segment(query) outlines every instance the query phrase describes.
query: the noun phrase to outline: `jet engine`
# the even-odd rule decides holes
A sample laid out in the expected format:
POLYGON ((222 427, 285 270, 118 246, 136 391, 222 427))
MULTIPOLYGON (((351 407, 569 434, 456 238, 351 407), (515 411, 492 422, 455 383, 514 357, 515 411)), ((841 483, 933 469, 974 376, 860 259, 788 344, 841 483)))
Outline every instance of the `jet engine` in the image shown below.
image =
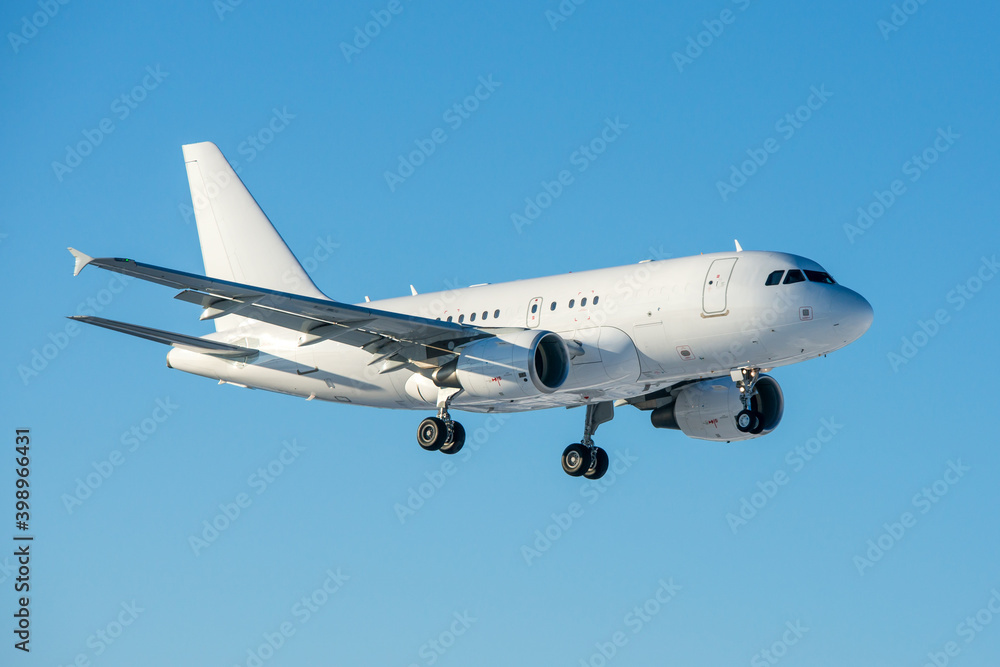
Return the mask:
POLYGON ((436 386, 462 388, 469 396, 480 398, 513 399, 553 392, 560 388, 567 378, 570 366, 570 359, 566 344, 559 335, 549 331, 523 330, 474 341, 459 349, 460 356, 437 370, 432 377, 436 386))
POLYGON ((653 410, 651 416, 653 426, 659 428, 678 429, 691 438, 715 441, 734 441, 752 439, 771 432, 780 422, 783 412, 783 394, 777 382, 769 376, 763 375, 756 380, 748 408, 760 414, 760 427, 757 433, 739 431, 735 419, 742 409, 739 387, 727 377, 707 380, 684 386, 677 394, 674 402, 653 410))

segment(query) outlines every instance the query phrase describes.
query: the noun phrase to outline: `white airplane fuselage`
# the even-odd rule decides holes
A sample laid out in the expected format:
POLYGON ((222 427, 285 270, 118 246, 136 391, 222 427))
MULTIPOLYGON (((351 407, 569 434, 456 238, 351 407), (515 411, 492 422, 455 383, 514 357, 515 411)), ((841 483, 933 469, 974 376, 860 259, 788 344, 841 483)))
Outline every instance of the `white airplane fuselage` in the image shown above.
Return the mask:
MULTIPOLYGON (((574 354, 567 379, 556 392, 524 395, 514 392, 485 399, 460 392, 450 404, 455 409, 476 412, 513 412, 631 398, 686 381, 728 376, 733 368, 773 368, 828 354, 862 336, 872 321, 872 307, 857 293, 841 285, 805 280, 791 284, 764 284, 771 272, 795 269, 822 272, 822 267, 810 259, 777 252, 741 251, 709 254, 394 298, 360 304, 375 309, 457 322, 482 330, 533 329, 555 332, 571 344, 574 354)), ((385 362, 373 364, 372 353, 329 340, 303 346, 295 331, 246 319, 237 327, 204 337, 260 350, 258 358, 244 363, 175 348, 166 356, 170 367, 230 383, 308 398, 386 408, 427 410, 435 405, 437 388, 426 374, 385 362)))

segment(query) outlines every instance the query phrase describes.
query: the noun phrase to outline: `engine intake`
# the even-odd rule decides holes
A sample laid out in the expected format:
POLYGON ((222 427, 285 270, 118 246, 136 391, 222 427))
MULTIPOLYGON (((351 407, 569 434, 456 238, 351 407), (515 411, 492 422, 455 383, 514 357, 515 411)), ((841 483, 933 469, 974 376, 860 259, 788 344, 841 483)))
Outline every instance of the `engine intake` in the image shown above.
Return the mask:
POLYGON ((460 357, 434 372, 433 380, 439 386, 462 388, 470 396, 481 398, 516 398, 554 392, 562 386, 568 376, 570 360, 566 344, 558 334, 546 331, 527 330, 503 334, 475 341, 459 349, 460 357))

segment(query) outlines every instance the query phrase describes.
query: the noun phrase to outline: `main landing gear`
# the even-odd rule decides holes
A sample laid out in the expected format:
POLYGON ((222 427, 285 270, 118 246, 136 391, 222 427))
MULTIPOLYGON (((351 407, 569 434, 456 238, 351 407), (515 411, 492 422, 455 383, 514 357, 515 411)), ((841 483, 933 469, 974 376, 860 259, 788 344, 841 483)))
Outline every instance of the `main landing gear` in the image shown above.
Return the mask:
POLYGON ((592 436, 600 424, 610 421, 614 415, 613 403, 608 401, 592 404, 587 404, 586 409, 584 435, 581 442, 569 445, 562 454, 562 468, 568 475, 576 477, 580 475, 593 480, 600 479, 606 473, 609 467, 609 458, 605 450, 593 444, 592 436))
MULTIPOLYGON (((607 452, 594 444, 592 437, 600 424, 610 421, 614 415, 613 401, 606 401, 586 405, 584 434, 581 442, 569 445, 562 454, 562 468, 568 475, 576 477, 581 476, 593 480, 601 479, 609 468, 610 462, 607 452)), ((438 416, 425 418, 419 425, 417 431, 417 442, 426 451, 438 451, 452 455, 458 453, 464 445, 466 436, 464 427, 458 422, 451 419, 448 408, 452 399, 460 390, 451 390, 443 388, 438 397, 438 416)))
POLYGON ((736 427, 741 432, 755 434, 761 433, 764 428, 764 416, 758 411, 753 409, 752 399, 756 394, 754 388, 762 370, 758 368, 742 368, 731 371, 731 376, 740 391, 740 398, 743 408, 735 417, 736 427))
POLYGON ((466 436, 464 427, 458 422, 451 419, 448 408, 452 399, 459 391, 443 389, 438 402, 438 416, 424 419, 419 425, 417 431, 417 441, 422 448, 428 451, 439 451, 451 455, 458 453, 464 445, 466 436))

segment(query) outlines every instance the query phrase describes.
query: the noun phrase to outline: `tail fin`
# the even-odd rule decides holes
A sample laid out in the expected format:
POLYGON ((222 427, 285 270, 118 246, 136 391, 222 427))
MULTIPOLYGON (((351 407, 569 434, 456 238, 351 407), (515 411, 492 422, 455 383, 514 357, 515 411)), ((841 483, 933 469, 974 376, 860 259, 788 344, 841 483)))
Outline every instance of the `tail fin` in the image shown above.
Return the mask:
MULTIPOLYGON (((328 298, 317 288, 216 145, 210 141, 182 146, 206 275, 208 276, 320 299, 328 298)), ((224 328, 223 324, 217 319, 217 327, 224 328)))

